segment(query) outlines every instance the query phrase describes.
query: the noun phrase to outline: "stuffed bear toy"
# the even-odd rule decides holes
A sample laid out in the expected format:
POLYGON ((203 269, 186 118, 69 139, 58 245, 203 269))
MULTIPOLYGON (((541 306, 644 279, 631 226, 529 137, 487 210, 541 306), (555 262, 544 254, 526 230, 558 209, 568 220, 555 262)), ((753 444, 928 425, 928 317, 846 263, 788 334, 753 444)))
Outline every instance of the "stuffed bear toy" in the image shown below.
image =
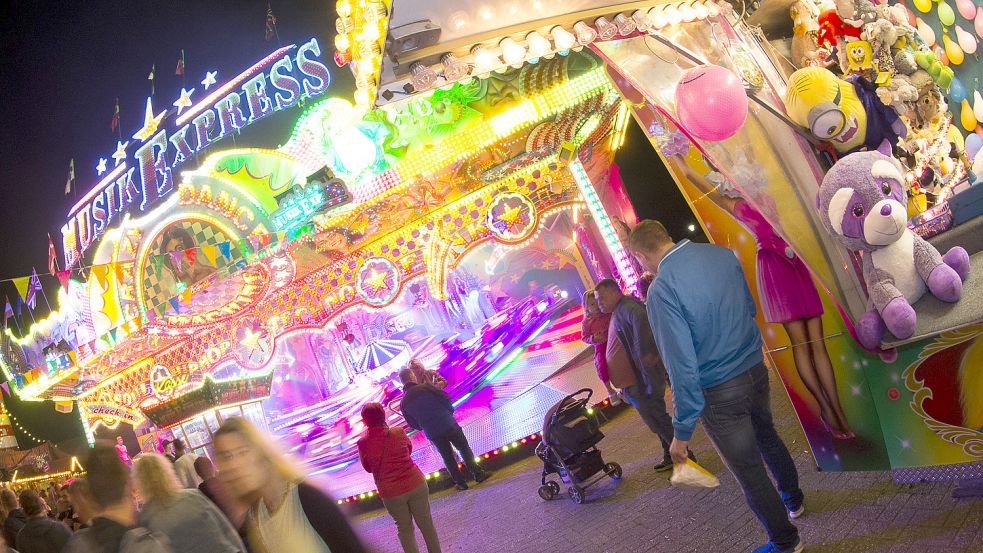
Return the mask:
POLYGON ((848 248, 862 252, 864 275, 872 308, 860 318, 857 327, 857 338, 866 349, 875 350, 882 341, 885 328, 899 339, 907 339, 915 333, 916 314, 912 306, 927 290, 941 300, 953 303, 961 298, 963 281, 968 276, 970 265, 968 253, 961 247, 954 247, 943 256, 930 244, 907 228, 903 167, 899 161, 888 155, 889 149, 849 154, 840 159, 824 177, 817 200, 820 216, 827 230, 848 248))

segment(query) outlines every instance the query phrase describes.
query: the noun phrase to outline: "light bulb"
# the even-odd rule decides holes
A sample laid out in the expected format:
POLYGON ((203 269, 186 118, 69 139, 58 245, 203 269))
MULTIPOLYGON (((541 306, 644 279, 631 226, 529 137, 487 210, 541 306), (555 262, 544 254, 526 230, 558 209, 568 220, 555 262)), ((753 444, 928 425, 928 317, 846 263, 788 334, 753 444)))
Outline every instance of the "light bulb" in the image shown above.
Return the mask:
POLYGON ((475 68, 481 72, 488 72, 499 64, 499 56, 486 47, 481 45, 477 45, 472 49, 472 53, 475 63, 475 68))
POLYGON ((347 35, 341 34, 336 35, 334 40, 336 48, 340 51, 344 52, 348 50, 350 46, 350 41, 347 35))
POLYGON ((537 58, 547 55, 552 51, 552 46, 549 40, 544 37, 540 33, 533 31, 526 36, 530 57, 537 58))
POLYGON ((349 17, 351 14, 351 5, 349 0, 340 0, 336 5, 336 13, 340 16, 345 17, 349 17))
POLYGON ((442 55, 441 61, 443 65, 443 74, 446 80, 450 82, 456 82, 468 76, 470 72, 470 66, 459 58, 449 53, 442 55))
POLYGON ((677 8, 666 5, 664 9, 667 19, 669 25, 674 25, 678 24, 683 21, 682 13, 679 8, 677 8))
POLYGON ((668 20, 663 10, 659 7, 652 7, 647 14, 651 25, 651 29, 658 30, 663 28, 668 25, 668 20))
POLYGON ((634 21, 638 30, 642 32, 646 32, 651 26, 651 22, 648 15, 645 11, 641 10, 637 10, 632 14, 632 18, 634 21))
POLYGON ((458 32, 464 30, 470 23, 470 17, 468 13, 464 11, 458 11, 451 14, 448 19, 448 26, 453 30, 458 32))
POLYGON ((606 18, 602 16, 597 18, 594 23, 599 37, 602 41, 612 40, 618 31, 618 26, 606 19, 606 18))
POLYGON ((363 9, 362 15, 364 20, 369 23, 375 23, 385 18, 387 13, 385 5, 381 2, 376 0, 377 1, 369 1, 363 9))
POLYGON ((617 14, 612 22, 617 26, 618 32, 621 36, 626 36, 632 33, 637 29, 634 20, 623 14, 617 14))
POLYGON ((720 13, 720 7, 713 1, 705 2, 705 6, 707 10, 708 17, 712 18, 717 17, 720 13))
POLYGON ((575 24, 574 29, 578 44, 582 46, 588 45, 598 38, 598 32, 583 21, 580 21, 575 24))
POLYGON ((411 65, 410 70, 412 78, 412 83, 415 90, 419 92, 431 89, 436 83, 438 77, 435 71, 430 67, 420 62, 417 62, 411 65))
POLYGON ((693 22, 696 18, 696 13, 694 9, 693 10, 689 4, 683 4, 678 6, 677 10, 683 22, 693 22))
POLYGON ((502 51, 502 56, 506 63, 510 65, 518 65, 522 63, 525 58, 526 51, 524 47, 511 38, 507 37, 500 41, 499 45, 502 51))
POLYGON ((550 32, 557 50, 564 51, 571 49, 577 44, 577 38, 571 33, 562 27, 560 26, 555 26, 550 32))
POLYGON ((342 16, 336 19, 336 32, 339 34, 347 34, 351 32, 354 26, 354 24, 351 17, 342 16))
POLYGON ((367 25, 363 27, 361 32, 357 38, 361 40, 371 41, 374 42, 378 40, 380 36, 380 31, 378 25, 367 25))
POLYGON ((705 3, 699 0, 690 5, 695 15, 695 20, 703 20, 709 17, 709 9, 705 3))

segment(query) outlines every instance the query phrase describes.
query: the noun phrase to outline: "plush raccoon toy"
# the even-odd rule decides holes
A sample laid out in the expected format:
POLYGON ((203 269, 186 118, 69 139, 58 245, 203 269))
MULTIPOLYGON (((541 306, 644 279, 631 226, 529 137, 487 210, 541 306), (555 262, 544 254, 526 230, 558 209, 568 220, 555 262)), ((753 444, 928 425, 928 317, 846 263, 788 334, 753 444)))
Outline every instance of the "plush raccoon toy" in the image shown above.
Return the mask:
POLYGON ((915 331, 916 314, 912 306, 927 290, 941 300, 954 303, 961 297, 963 280, 968 276, 970 265, 968 253, 961 247, 954 247, 943 256, 930 244, 907 228, 906 206, 902 165, 896 159, 876 150, 850 154, 840 159, 825 176, 818 195, 818 209, 826 229, 848 248, 863 252, 863 272, 872 308, 858 321, 857 334, 862 346, 872 350, 879 347, 885 328, 900 340, 911 337, 915 331))

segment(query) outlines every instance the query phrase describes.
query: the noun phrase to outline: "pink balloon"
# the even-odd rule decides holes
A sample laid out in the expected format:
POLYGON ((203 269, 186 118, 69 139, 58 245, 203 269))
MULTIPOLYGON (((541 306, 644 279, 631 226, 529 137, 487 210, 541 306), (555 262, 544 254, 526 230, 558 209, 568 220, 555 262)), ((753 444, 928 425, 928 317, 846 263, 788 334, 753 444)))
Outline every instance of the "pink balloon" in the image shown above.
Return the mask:
POLYGON ((691 69, 685 72, 678 83, 675 93, 676 110, 678 118, 684 127, 695 136, 704 140, 717 141, 726 139, 736 134, 745 121, 748 113, 748 98, 741 80, 732 71, 717 65, 710 65, 691 69))
POLYGON ((978 9, 974 23, 976 34, 983 40, 983 7, 978 9))
POLYGON ((956 5, 958 11, 962 17, 968 20, 973 19, 975 12, 976 8, 974 4, 973 0, 956 0, 956 5))

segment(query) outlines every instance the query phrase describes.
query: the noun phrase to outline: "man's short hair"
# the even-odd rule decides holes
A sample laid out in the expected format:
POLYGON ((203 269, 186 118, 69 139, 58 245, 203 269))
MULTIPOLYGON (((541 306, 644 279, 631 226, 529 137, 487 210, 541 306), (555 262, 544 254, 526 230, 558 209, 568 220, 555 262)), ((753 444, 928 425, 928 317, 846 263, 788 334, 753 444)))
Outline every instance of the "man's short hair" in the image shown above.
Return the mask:
POLYGON ((214 466, 209 458, 205 456, 198 456, 194 462, 194 468, 199 477, 206 480, 209 475, 214 472, 214 466))
POLYGON ((172 443, 176 452, 179 451, 185 451, 185 445, 183 440, 179 438, 177 438, 172 441, 172 443))
POLYGON ((18 501, 15 492, 9 489, 3 489, 0 493, 0 503, 5 511, 9 512, 10 511, 18 508, 18 501))
POLYGON ((620 292, 622 291, 620 285, 613 279, 609 278, 605 278, 598 282, 594 289, 595 291, 599 291, 603 289, 607 289, 616 290, 620 292))
POLYGON ((114 448, 106 446, 96 446, 90 453, 84 465, 87 471, 87 478, 89 485, 89 494, 95 504, 101 509, 105 509, 121 503, 127 498, 126 494, 129 483, 130 474, 128 468, 119 458, 114 448))
POLYGON ((22 509, 27 516, 33 516, 44 513, 45 507, 38 493, 31 489, 26 489, 20 492, 19 498, 20 504, 22 509))
POLYGON ((631 232, 629 238, 629 249, 633 252, 653 252, 665 245, 673 241, 666 229, 660 222, 653 220, 643 220, 634 227, 631 232))
POLYGON ((414 372, 408 368, 404 368, 399 371, 398 376, 402 384, 405 385, 412 382, 416 384, 416 378, 414 372))

